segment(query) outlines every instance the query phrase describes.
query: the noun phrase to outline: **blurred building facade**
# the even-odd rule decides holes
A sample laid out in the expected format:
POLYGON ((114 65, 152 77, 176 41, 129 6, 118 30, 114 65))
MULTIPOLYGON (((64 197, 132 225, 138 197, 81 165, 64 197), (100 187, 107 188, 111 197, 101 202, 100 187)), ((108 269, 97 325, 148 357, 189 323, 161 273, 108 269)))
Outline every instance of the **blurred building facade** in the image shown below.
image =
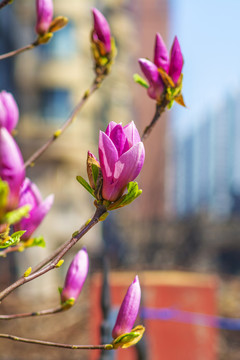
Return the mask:
POLYGON ((239 92, 233 96, 228 95, 217 111, 209 111, 204 117, 203 121, 194 128, 188 135, 183 138, 176 138, 175 143, 176 189, 176 211, 178 215, 188 215, 203 212, 209 213, 218 216, 226 216, 240 214, 240 174, 239 163, 240 159, 239 138, 240 133, 239 118, 240 115, 239 92))

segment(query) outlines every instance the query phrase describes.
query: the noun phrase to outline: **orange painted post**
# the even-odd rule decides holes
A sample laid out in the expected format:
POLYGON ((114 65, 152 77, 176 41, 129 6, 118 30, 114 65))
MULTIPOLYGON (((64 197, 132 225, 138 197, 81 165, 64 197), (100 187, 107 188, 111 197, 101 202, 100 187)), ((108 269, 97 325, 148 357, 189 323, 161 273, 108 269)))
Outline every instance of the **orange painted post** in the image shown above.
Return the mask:
MULTIPOLYGON (((144 320, 144 326, 146 327, 145 338, 149 356, 147 360, 216 360, 217 336, 217 328, 193 323, 188 323, 188 317, 185 324, 183 316, 188 316, 188 312, 199 313, 209 315, 217 315, 217 310, 216 301, 217 279, 213 276, 181 272, 141 272, 139 276, 142 292, 143 307, 149 309, 160 310, 166 308, 174 310, 178 310, 182 312, 181 322, 173 320, 165 320, 150 318, 144 320)), ((92 336, 91 343, 95 344, 99 344, 99 329, 101 321, 100 296, 101 290, 101 275, 97 274, 92 278, 91 291, 91 324, 90 322, 92 336)), ((128 287, 136 274, 128 272, 121 273, 112 273, 110 277, 111 297, 113 310, 120 305, 128 287)), ((134 347, 127 349, 116 350, 116 360, 137 360, 136 349, 134 347)), ((90 360, 99 360, 99 352, 92 351, 90 355, 90 360)))

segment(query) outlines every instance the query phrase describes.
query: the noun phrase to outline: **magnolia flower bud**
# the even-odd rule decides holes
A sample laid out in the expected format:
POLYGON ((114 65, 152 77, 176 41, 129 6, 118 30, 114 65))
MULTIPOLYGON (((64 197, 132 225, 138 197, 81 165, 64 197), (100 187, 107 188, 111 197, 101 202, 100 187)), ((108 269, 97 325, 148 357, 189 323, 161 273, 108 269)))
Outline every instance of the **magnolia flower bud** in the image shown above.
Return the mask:
POLYGON ((22 218, 20 222, 14 225, 15 231, 26 230, 26 232, 22 235, 21 240, 28 240, 36 229, 41 223, 49 211, 53 203, 54 197, 53 195, 49 195, 45 200, 43 200, 39 191, 38 187, 27 178, 23 182, 20 193, 19 207, 26 205, 30 205, 30 209, 28 217, 22 218))
POLYGON ((134 121, 123 127, 122 124, 118 124, 114 122, 110 122, 105 133, 100 130, 99 141, 99 161, 102 173, 103 180, 102 193, 103 200, 116 201, 122 195, 126 188, 128 183, 134 180, 140 172, 144 162, 145 156, 145 149, 135 125, 134 121))
POLYGON ((154 52, 154 61, 152 62, 149 60, 143 58, 139 59, 139 63, 142 71, 147 79, 149 83, 148 92, 149 97, 159 102, 161 101, 161 96, 164 91, 166 87, 176 88, 180 87, 179 81, 181 75, 183 64, 183 58, 180 46, 177 37, 175 37, 172 47, 170 55, 170 59, 164 42, 160 34, 157 33, 156 36, 154 52))
POLYGON ((136 276, 134 280, 128 289, 120 308, 115 325, 112 331, 113 340, 121 335, 127 333, 131 332, 135 321, 138 314, 140 304, 141 296, 141 291, 138 276, 136 276))
POLYGON ((48 32, 51 23, 53 18, 53 4, 52 0, 36 0, 37 19, 36 28, 35 28, 38 35, 42 35, 48 32))
POLYGON ((61 302, 63 303, 71 299, 77 300, 87 276, 89 264, 88 256, 87 252, 85 248, 82 248, 75 256, 69 267, 65 280, 64 288, 63 289, 61 293, 61 302))
POLYGON ((19 116, 19 112, 18 107, 14 98, 11 93, 5 91, 1 91, 3 92, 0 92, 0 127, 5 127, 10 133, 15 128, 18 122, 19 116))
POLYGON ((92 11, 94 20, 93 41, 99 44, 99 48, 101 49, 101 55, 106 55, 106 54, 111 52, 111 34, 109 25, 107 21, 100 11, 93 7, 92 11))
POLYGON ((9 192, 7 208, 12 209, 16 208, 18 204, 20 188, 23 182, 25 176, 25 172, 23 159, 20 151, 17 144, 9 132, 5 127, 0 127, 0 178, 8 183, 9 188, 9 192))

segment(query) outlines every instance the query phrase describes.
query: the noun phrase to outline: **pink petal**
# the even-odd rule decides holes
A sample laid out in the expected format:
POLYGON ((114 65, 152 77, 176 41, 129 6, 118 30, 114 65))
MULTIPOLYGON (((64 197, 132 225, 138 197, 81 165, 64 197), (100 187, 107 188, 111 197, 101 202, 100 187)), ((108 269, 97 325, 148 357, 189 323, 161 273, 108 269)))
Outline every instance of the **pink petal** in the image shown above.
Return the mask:
POLYGON ((131 331, 133 327, 135 321, 138 314, 140 304, 141 296, 141 289, 137 275, 134 280, 128 289, 120 308, 115 325, 112 331, 113 340, 114 339, 123 334, 131 331))
POLYGON ((158 82, 159 76, 158 68, 157 67, 155 64, 148 60, 143 58, 140 58, 138 61, 140 65, 142 71, 146 77, 147 79, 150 83, 154 83, 158 82))
POLYGON ((52 21, 53 15, 53 1, 51 0, 36 0, 37 21, 36 26, 36 30, 37 34, 42 35, 47 32, 49 28, 52 21))
POLYGON ((46 199, 37 206, 36 207, 31 209, 28 217, 21 220, 20 223, 15 226, 16 229, 21 230, 27 230, 25 234, 22 237, 23 240, 26 240, 30 238, 33 233, 39 226, 49 211, 53 203, 54 199, 54 195, 49 195, 46 199))
POLYGON ((100 131, 99 138, 99 160, 104 180, 105 179, 110 183, 112 182, 115 165, 118 159, 118 153, 116 148, 112 141, 104 132, 100 131))
POLYGON ((19 196, 20 188, 23 182, 25 176, 25 172, 23 160, 21 153, 15 141, 11 135, 5 127, 0 128, 0 176, 2 180, 7 182, 9 186, 10 190, 9 201, 9 207, 14 207, 17 205, 19 196))
POLYGON ((154 63, 158 68, 162 68, 163 69, 168 73, 169 65, 169 58, 167 49, 163 40, 160 34, 158 32, 156 35, 155 45, 154 56, 154 63))
POLYGON ((120 156, 129 149, 129 146, 128 141, 125 135, 123 128, 121 124, 117 124, 112 130, 109 137, 111 137, 110 138, 114 144, 118 152, 118 156, 120 156))
POLYGON ((0 94, 0 101, 1 105, 0 116, 0 126, 5 126, 10 133, 16 126, 18 122, 19 116, 19 112, 18 107, 14 98, 11 93, 5 92, 7 91, 2 91, 0 94), (2 105, 4 108, 4 112, 2 112, 2 105))
POLYGON ((136 144, 120 157, 116 164, 114 173, 114 177, 118 182, 118 186, 121 187, 126 186, 129 182, 134 180, 137 177, 141 170, 144 162, 145 156, 145 151, 144 146, 142 142, 140 142, 136 144))
POLYGON ((183 65, 183 58, 179 42, 178 41, 177 37, 175 37, 174 40, 171 51, 171 57, 169 71, 169 75, 172 79, 175 84, 176 84, 181 74, 183 65))
POLYGON ((135 125, 134 121, 132 121, 123 128, 123 130, 128 141, 129 147, 131 147, 137 143, 141 141, 141 139, 138 131, 135 125))
POLYGON ((109 25, 106 19, 100 11, 95 8, 93 8, 92 11, 94 19, 94 31, 100 41, 104 44, 106 52, 110 52, 111 50, 111 34, 109 25))
POLYGON ((108 125, 106 129, 105 134, 109 136, 110 138, 110 135, 115 126, 116 126, 119 124, 113 121, 111 121, 108 125))

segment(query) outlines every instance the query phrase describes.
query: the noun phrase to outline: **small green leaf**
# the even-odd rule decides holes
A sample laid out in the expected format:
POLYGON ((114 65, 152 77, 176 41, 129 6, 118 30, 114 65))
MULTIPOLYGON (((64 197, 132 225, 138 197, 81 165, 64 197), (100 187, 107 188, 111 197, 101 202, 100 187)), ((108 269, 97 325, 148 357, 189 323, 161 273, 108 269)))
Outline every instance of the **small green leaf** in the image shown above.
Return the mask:
POLYGON ((79 183, 95 198, 95 196, 94 191, 86 181, 86 180, 81 177, 82 176, 77 176, 76 178, 79 183))
POLYGON ((16 223, 20 221, 22 218, 27 217, 30 209, 30 207, 29 205, 25 205, 15 210, 9 212, 5 214, 5 215, 1 221, 3 223, 7 223, 11 225, 16 223))
POLYGON ((97 165, 93 164, 91 164, 92 170, 93 179, 95 186, 97 185, 97 181, 99 173, 99 167, 97 165))
POLYGON ((27 231, 18 231, 14 233, 10 236, 0 242, 0 248, 7 248, 7 247, 16 245, 20 240, 21 236, 27 231))
POLYGON ((32 247, 36 246, 44 248, 46 247, 46 244, 44 239, 43 236, 40 236, 36 237, 32 239, 31 238, 32 242, 26 243, 25 247, 32 247))
POLYGON ((18 241, 20 241, 21 236, 27 231, 25 230, 21 230, 23 231, 18 231, 13 233, 11 236, 12 238, 18 241))
POLYGON ((59 294, 61 295, 61 294, 63 290, 63 288, 62 287, 58 287, 59 294))
POLYGON ((127 348, 134 345, 140 341, 145 331, 145 328, 141 325, 139 325, 137 326, 130 331, 132 332, 122 334, 118 337, 113 340, 112 344, 114 349, 121 348, 127 348))
POLYGON ((133 201, 139 196, 141 195, 142 191, 141 189, 138 189, 138 183, 136 182, 129 182, 127 187, 128 193, 124 195, 118 200, 107 207, 107 210, 115 210, 129 204, 133 201))
POLYGON ((148 83, 138 74, 136 72, 133 76, 134 81, 139 84, 145 88, 149 88, 149 87, 148 83))
POLYGON ((75 298, 71 298, 67 299, 63 304, 62 302, 62 307, 66 310, 73 306, 75 302, 75 298))
POLYGON ((7 202, 8 195, 9 191, 9 188, 7 182, 2 181, 0 177, 0 208, 4 208, 6 206, 7 202))

